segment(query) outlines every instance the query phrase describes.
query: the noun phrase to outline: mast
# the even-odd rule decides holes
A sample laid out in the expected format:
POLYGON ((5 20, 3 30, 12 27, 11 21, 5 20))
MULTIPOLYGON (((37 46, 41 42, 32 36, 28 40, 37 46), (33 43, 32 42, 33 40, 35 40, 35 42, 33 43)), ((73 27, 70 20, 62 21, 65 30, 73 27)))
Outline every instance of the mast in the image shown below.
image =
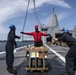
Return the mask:
POLYGON ((54 7, 53 9, 53 15, 54 13, 54 7))

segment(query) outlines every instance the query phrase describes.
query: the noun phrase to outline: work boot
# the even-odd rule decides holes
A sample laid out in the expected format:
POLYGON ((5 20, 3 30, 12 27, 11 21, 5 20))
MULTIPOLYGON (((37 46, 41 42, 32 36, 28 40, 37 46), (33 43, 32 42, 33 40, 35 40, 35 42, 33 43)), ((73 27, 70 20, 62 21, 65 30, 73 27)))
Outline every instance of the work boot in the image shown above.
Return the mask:
POLYGON ((76 68, 74 68, 74 71, 76 71, 76 68))
POLYGON ((63 75, 72 75, 70 73, 66 73, 63 75))
POLYGON ((11 67, 7 68, 8 72, 12 74, 17 74, 17 72, 12 68, 14 67, 11 67))

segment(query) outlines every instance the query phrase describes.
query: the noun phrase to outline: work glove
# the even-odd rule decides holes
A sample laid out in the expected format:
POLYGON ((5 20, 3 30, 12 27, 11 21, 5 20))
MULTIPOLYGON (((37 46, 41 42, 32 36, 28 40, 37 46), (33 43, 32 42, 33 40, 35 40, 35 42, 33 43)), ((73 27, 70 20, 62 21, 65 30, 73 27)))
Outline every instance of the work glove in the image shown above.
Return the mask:
POLYGON ((48 36, 52 38, 51 34, 48 34, 48 36))
POLYGON ((50 34, 47 35, 50 36, 50 34))
POLYGON ((16 48, 19 46, 15 45, 15 49, 16 48))
POLYGON ((20 39, 20 36, 15 35, 15 39, 16 38, 20 39))
POLYGON ((54 42, 58 42, 58 39, 57 38, 53 38, 54 42))
POLYGON ((21 37, 18 37, 19 40, 21 37))
POLYGON ((22 34, 24 34, 24 32, 19 32, 22 34))

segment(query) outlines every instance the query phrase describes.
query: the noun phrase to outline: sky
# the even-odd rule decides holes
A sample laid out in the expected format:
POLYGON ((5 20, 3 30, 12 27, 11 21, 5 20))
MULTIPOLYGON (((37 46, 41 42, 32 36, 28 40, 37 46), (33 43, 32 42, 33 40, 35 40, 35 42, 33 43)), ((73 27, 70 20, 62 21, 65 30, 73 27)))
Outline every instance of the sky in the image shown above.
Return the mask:
MULTIPOLYGON (((53 8, 55 9, 55 13, 57 16, 60 28, 64 28, 63 27, 67 29, 72 30, 76 24, 76 7, 75 9, 76 5, 76 0, 35 0, 36 7, 36 11, 39 19, 42 25, 43 24, 47 26, 49 25, 50 17, 51 16, 53 12, 53 8)), ((20 36, 21 36, 20 31, 21 33, 24 23, 24 18, 26 13, 28 0, 0 0, 0 40, 6 40, 7 38, 7 37, 9 30, 9 26, 13 24, 16 26, 16 34, 20 36)), ((25 32, 29 32, 34 31, 34 27, 37 23, 36 19, 35 18, 35 13, 34 9, 33 0, 30 0, 28 12, 26 22, 24 29, 25 32)), ((29 39, 32 37, 25 36, 25 39, 29 39)))

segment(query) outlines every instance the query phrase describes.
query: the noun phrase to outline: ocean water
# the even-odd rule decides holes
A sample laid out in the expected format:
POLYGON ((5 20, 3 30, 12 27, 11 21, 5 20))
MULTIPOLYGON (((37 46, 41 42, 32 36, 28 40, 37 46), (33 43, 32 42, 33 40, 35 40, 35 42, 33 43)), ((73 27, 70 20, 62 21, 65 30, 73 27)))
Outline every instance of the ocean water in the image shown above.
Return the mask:
MULTIPOLYGON (((17 42, 18 47, 25 46, 32 44, 33 44, 33 41, 26 41, 24 42, 17 42)), ((5 48, 6 42, 0 42, 0 52, 5 51, 5 48)))

